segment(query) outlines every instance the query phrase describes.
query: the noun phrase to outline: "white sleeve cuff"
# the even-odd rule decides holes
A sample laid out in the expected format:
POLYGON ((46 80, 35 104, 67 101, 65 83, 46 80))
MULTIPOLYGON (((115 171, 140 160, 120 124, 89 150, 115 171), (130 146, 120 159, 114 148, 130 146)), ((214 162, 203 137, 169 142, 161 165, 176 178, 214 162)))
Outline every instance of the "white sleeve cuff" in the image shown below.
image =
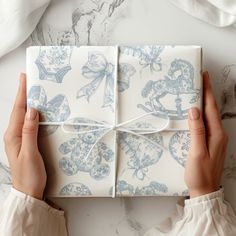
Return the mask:
POLYGON ((12 188, 10 193, 4 203, 1 207, 0 212, 0 235, 9 236, 28 235, 41 236, 39 235, 62 236, 67 236, 66 224, 65 222, 64 211, 58 210, 52 207, 45 202, 38 199, 32 197, 13 188, 12 188))
POLYGON ((25 202, 30 204, 36 207, 39 207, 44 210, 56 216, 64 216, 64 211, 56 209, 47 204, 45 201, 37 199, 28 195, 24 193, 19 191, 12 187, 11 190, 10 195, 12 195, 24 201, 25 202))

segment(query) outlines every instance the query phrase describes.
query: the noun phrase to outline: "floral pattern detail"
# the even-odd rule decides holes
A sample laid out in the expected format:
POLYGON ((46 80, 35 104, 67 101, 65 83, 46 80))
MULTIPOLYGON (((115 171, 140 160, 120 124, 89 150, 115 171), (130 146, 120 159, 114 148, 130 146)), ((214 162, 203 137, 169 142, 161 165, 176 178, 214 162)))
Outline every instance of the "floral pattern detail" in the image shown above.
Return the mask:
POLYGON ((139 64, 144 68, 149 68, 151 72, 158 71, 162 70, 162 65, 160 55, 163 51, 165 47, 166 46, 121 46, 120 49, 121 53, 123 53, 129 55, 130 55, 139 59, 139 64))
POLYGON ((42 80, 46 80, 58 83, 62 83, 64 77, 71 69, 70 60, 72 52, 73 47, 69 46, 54 46, 50 47, 40 47, 40 48, 39 54, 35 62, 38 68, 39 72, 39 79, 42 80))
POLYGON ((168 188, 165 184, 161 184, 161 183, 155 181, 151 181, 149 185, 147 186, 145 186, 141 188, 137 187, 135 191, 135 195, 146 196, 155 196, 160 195, 164 193, 166 193, 168 192, 168 188))
POLYGON ((184 167, 186 163, 187 158, 190 147, 190 141, 191 141, 190 137, 190 133, 187 131, 177 131, 171 138, 169 144, 169 150, 171 155, 180 165, 184 167))
POLYGON ((92 193, 89 188, 85 185, 81 183, 77 182, 72 182, 74 183, 70 183, 66 185, 60 190, 59 195, 62 196, 88 196, 92 195, 92 193))
MULTIPOLYGON (((67 120, 70 115, 70 109, 68 101, 65 95, 61 94, 58 95, 53 98, 49 101, 47 101, 47 96, 45 91, 43 87, 39 85, 33 85, 29 90, 27 97, 27 106, 36 108, 40 113, 40 121, 48 121, 61 122, 67 120)), ((40 135, 44 136, 45 135, 49 135, 53 133, 57 130, 58 126, 56 125, 51 125, 49 126, 44 126, 40 127, 40 135)))
POLYGON ((99 87, 102 81, 105 80, 105 85, 103 101, 103 106, 101 107, 109 107, 113 112, 114 108, 114 80, 116 71, 115 70, 115 65, 107 61, 106 57, 101 53, 99 52, 89 52, 88 55, 88 60, 84 66, 82 68, 82 75, 86 78, 92 80, 91 82, 81 88, 77 93, 77 99, 81 98, 82 97, 86 97, 88 103, 91 97, 96 91, 99 87))
POLYGON ((178 192, 174 193, 173 192, 173 196, 189 196, 189 191, 190 190, 186 189, 185 190, 179 193, 178 192))
MULTIPOLYGON (((120 133, 119 136, 118 141, 120 145, 120 147, 129 157, 129 159, 127 163, 128 169, 134 170, 133 171, 133 177, 138 179, 140 180, 144 180, 147 175, 149 167, 156 164, 160 159, 163 153, 163 151, 160 147, 154 146, 155 145, 147 140, 144 140, 140 137, 133 135, 125 133, 120 133)), ((146 137, 154 142, 159 144, 163 146, 163 137, 159 134, 149 134, 144 136, 146 137)))
MULTIPOLYGON (((188 109, 182 109, 182 100, 180 96, 182 94, 193 94, 189 102, 190 103, 195 103, 200 97, 200 90, 194 88, 194 68, 191 63, 185 60, 180 59, 176 59, 171 62, 170 68, 168 72, 168 76, 165 76, 165 78, 157 81, 149 80, 146 84, 141 93, 143 98, 148 98, 148 101, 144 104, 138 104, 137 107, 142 109, 147 112, 159 111, 168 114, 171 119, 183 120, 187 118, 188 109), (175 103, 176 110, 170 110, 166 109, 164 105, 159 100, 169 94, 176 96, 175 103)), ((160 116, 159 114, 155 114, 153 115, 160 116)))
MULTIPOLYGON (((82 134, 78 134, 76 138, 72 138, 63 143, 59 146, 59 150, 64 156, 59 161, 59 166, 63 173, 69 176, 77 174, 79 171, 89 173, 92 178, 96 180, 101 180, 110 175, 110 167, 106 162, 110 162, 114 161, 114 152, 108 147, 106 143, 100 141, 92 148, 97 139, 102 135, 104 131, 93 131, 86 133, 82 134), (91 152, 88 157, 87 154, 91 149, 91 152)), ((81 122, 85 122, 85 118, 78 118, 73 119, 73 122, 77 123, 81 122)), ((74 129, 78 131, 83 129, 79 126, 74 125, 74 129)), ((84 126, 83 130, 91 131, 89 126, 84 126)), ((93 122, 90 121, 86 119, 86 122, 93 122)))
MULTIPOLYGON (((117 180, 116 191, 116 195, 119 196, 156 196, 163 195, 163 193, 167 193, 168 191, 168 187, 164 184, 160 183, 156 181, 151 181, 149 184, 149 185, 141 187, 135 187, 124 180, 119 180, 118 182, 117 180)), ((111 196, 113 187, 110 188, 109 194, 110 194, 111 196)))

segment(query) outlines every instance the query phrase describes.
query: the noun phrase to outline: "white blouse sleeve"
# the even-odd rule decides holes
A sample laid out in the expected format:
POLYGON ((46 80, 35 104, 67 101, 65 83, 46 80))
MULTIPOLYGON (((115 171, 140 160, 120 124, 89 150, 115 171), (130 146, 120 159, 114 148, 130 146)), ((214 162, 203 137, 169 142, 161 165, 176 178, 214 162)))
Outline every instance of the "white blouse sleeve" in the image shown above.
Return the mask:
POLYGON ((0 235, 9 236, 20 236, 18 235, 27 236, 37 236, 42 235, 49 236, 67 236, 66 226, 65 221, 64 212, 53 208, 43 201, 36 199, 16 190, 17 189, 12 188, 10 193, 4 203, 1 207, 0 212, 0 235))
POLYGON ((236 217, 229 203, 224 200, 224 196, 223 189, 202 196, 189 199, 184 201, 186 206, 182 206, 179 204, 177 204, 177 208, 174 214, 159 225, 149 230, 145 233, 145 236, 159 236, 163 235, 168 236, 185 236, 189 235, 194 236, 236 236, 236 217))

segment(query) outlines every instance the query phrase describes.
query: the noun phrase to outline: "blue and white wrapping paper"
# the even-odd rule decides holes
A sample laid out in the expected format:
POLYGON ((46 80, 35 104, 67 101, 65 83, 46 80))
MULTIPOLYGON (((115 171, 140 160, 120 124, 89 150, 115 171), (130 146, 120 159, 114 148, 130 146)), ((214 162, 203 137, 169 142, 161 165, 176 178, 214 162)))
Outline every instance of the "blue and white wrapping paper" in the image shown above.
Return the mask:
POLYGON ((187 120, 187 112, 190 107, 195 106, 201 108, 202 79, 201 74, 201 46, 173 46, 149 45, 145 46, 83 46, 79 47, 63 46, 53 46, 31 47, 27 49, 27 104, 40 110, 40 150, 44 158, 48 175, 47 195, 60 197, 101 196, 143 196, 168 195, 187 195, 187 188, 184 182, 183 174, 190 143, 187 120), (150 134, 139 133, 140 130, 161 130, 163 131, 150 134), (135 129, 135 135, 127 131, 135 129), (119 126, 125 122, 128 124, 119 126))

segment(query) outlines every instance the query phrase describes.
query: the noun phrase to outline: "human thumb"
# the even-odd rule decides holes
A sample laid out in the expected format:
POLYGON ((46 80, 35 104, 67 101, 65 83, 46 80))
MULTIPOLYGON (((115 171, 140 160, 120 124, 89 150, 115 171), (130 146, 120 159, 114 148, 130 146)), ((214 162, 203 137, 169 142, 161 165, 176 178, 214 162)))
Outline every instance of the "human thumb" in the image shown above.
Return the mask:
POLYGON ((188 115, 188 121, 191 139, 191 147, 190 152, 194 153, 196 154, 200 152, 205 151, 206 145, 205 128, 201 113, 200 112, 198 108, 194 107, 190 109, 188 115))
POLYGON ((31 153, 38 149, 37 142, 38 131, 39 121, 39 116, 37 110, 33 108, 29 108, 26 113, 25 118, 25 119, 22 131, 22 147, 28 151, 26 152, 30 152, 31 153))

